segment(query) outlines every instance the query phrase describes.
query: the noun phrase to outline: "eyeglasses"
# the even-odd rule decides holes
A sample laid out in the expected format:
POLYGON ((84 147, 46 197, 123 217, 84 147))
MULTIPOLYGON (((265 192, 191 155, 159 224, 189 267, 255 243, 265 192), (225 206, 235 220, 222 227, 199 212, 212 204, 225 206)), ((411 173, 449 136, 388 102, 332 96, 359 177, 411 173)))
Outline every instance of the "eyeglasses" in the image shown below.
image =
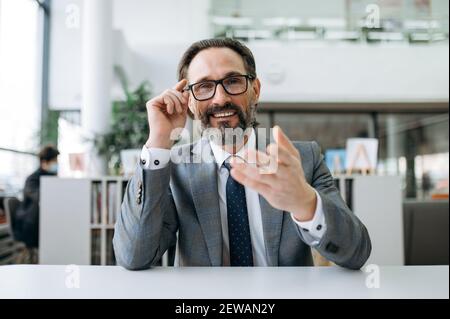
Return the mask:
POLYGON ((242 94, 246 92, 248 88, 248 80, 252 80, 256 77, 249 75, 239 75, 235 75, 229 76, 220 80, 209 80, 196 83, 189 85, 185 90, 191 91, 195 99, 199 101, 204 101, 213 98, 216 92, 217 86, 219 84, 221 84, 227 94, 232 95, 238 95, 242 94))

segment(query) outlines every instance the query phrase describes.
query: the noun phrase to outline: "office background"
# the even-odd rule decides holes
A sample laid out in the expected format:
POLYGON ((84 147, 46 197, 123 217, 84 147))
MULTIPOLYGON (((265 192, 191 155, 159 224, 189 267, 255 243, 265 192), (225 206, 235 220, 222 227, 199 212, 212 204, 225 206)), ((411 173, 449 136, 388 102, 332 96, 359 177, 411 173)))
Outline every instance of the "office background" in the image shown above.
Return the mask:
MULTIPOLYGON (((59 254, 69 263, 76 253, 57 245, 59 236, 68 236, 65 227, 57 227, 71 222, 79 222, 82 231, 75 229, 73 243, 81 240, 86 248, 81 257, 87 263, 114 263, 111 251, 108 253, 114 217, 90 202, 98 197, 105 206, 117 208, 127 176, 114 177, 124 172, 122 148, 134 149, 142 146, 142 138, 148 133, 143 100, 173 85, 176 81, 176 64, 189 43, 203 38, 228 36, 243 40, 255 54, 257 70, 263 86, 258 120, 263 128, 279 124, 292 140, 317 140, 325 154, 328 150, 345 149, 348 138, 361 137, 379 139, 376 178, 395 177, 400 186, 398 193, 382 194, 384 182, 376 192, 374 212, 360 212, 376 219, 377 211, 385 211, 387 220, 378 219, 378 229, 395 214, 392 221, 399 233, 392 245, 402 251, 394 257, 395 264, 448 264, 449 66, 448 66, 448 0, 364 0, 321 1, 287 0, 273 2, 227 0, 147 1, 147 0, 0 0, 0 197, 21 199, 25 179, 38 165, 36 154, 42 145, 52 143, 59 147, 60 175, 75 194, 75 203, 84 203, 90 223, 67 219, 65 216, 82 215, 76 205, 64 214, 59 214, 62 205, 43 193, 46 210, 41 206, 41 226, 56 230, 43 240, 50 246, 42 247, 45 259, 59 254), (115 135, 106 145, 91 142, 96 136, 118 129, 134 133, 135 139, 115 135), (129 117, 119 111, 129 101, 133 111, 129 117), (94 256, 94 246, 98 236, 101 252, 94 256), (97 156, 94 149, 104 149, 104 156, 97 156)), ((368 189, 355 190, 366 183, 356 181, 353 206, 364 205, 368 189)), ((49 180, 47 186, 52 192, 64 192, 60 181, 49 180)), ((346 190, 345 176, 340 185, 346 190)))

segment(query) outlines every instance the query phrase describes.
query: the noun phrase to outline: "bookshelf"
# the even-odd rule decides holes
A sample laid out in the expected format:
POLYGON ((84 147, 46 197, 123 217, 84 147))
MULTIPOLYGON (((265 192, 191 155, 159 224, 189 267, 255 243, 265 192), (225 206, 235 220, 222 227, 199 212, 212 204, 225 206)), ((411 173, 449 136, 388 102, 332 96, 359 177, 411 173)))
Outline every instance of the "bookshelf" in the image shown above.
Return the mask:
POLYGON ((41 177, 40 240, 39 260, 41 264, 67 264, 90 265, 116 265, 112 242, 114 231, 114 225, 117 217, 120 213, 120 207, 128 179, 121 177, 109 177, 76 179, 72 178, 41 177))
POLYGON ((0 265, 4 265, 11 264, 13 263, 15 258, 16 250, 15 244, 12 238, 10 230, 8 225, 4 224, 0 224, 0 265))
POLYGON ((13 239, 13 235, 11 225, 5 209, 4 204, 5 197, 0 196, 0 265, 4 265, 13 264, 15 260, 16 254, 17 249, 16 244, 13 239))

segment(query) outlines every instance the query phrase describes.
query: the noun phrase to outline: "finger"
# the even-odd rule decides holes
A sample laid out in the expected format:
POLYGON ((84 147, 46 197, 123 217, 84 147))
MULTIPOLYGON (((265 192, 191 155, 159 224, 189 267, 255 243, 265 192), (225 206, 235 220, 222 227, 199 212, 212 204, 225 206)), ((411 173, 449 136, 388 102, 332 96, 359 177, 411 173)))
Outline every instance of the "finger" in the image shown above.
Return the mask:
POLYGON ((289 139, 278 125, 276 125, 273 129, 273 136, 276 143, 280 146, 285 147, 288 151, 290 153, 293 155, 298 154, 297 150, 289 139))
POLYGON ((261 175, 272 175, 278 172, 279 165, 277 156, 272 156, 256 150, 248 150, 243 156, 246 157, 249 164, 256 164, 258 171, 261 175))
POLYGON ((246 163, 231 162, 232 170, 234 169, 235 170, 240 172, 246 176, 249 179, 255 180, 261 183, 265 184, 269 186, 273 183, 275 179, 274 175, 265 174, 264 172, 261 172, 261 168, 255 166, 250 164, 246 163))
MULTIPOLYGON (((265 165, 269 160, 268 155, 266 154, 260 154, 257 150, 251 149, 247 149, 243 152, 242 157, 246 163, 260 165, 265 165)), ((235 162, 233 157, 232 163, 233 161, 235 162)))
POLYGON ((292 164, 293 156, 288 151, 286 148, 282 147, 275 143, 272 143, 267 146, 266 151, 269 156, 276 158, 278 163, 283 165, 287 165, 288 166, 292 164))
POLYGON ((182 92, 183 88, 184 89, 188 82, 187 79, 183 79, 177 83, 173 88, 173 89, 177 91, 182 92))
POLYGON ((170 89, 172 90, 167 90, 177 97, 177 99, 181 102, 179 103, 183 104, 187 103, 187 99, 185 95, 183 94, 184 92, 183 93, 176 90, 170 89))
POLYGON ((254 190, 264 196, 269 193, 270 189, 270 186, 264 183, 257 179, 251 177, 247 175, 244 171, 233 168, 230 172, 231 176, 239 183, 254 190))
POLYGON ((146 102, 146 105, 147 109, 152 108, 150 107, 155 106, 162 107, 160 106, 164 105, 163 96, 161 95, 158 96, 146 102))
POLYGON ((156 97, 146 103, 147 111, 150 111, 151 108, 157 108, 161 110, 162 112, 167 113, 167 106, 165 102, 164 101, 164 96, 161 95, 161 96, 156 97))
POLYGON ((146 102, 146 107, 149 112, 152 107, 155 107, 167 114, 172 114, 175 108, 175 103, 178 99, 166 93, 169 91, 167 89, 164 93, 146 102))
POLYGON ((182 113, 183 110, 181 101, 179 99, 172 91, 167 91, 166 94, 171 98, 174 103, 175 111, 178 113, 182 113))
POLYGON ((267 172, 277 169, 278 165, 283 165, 287 166, 291 164, 291 155, 285 150, 280 152, 279 147, 275 146, 272 146, 273 150, 271 152, 273 153, 266 153, 256 150, 247 150, 244 154, 244 159, 249 163, 257 164, 258 168, 269 168, 271 169, 267 172))
POLYGON ((189 92, 187 91, 183 92, 182 94, 186 101, 186 104, 184 105, 183 106, 185 110, 187 110, 189 106, 189 92))
POLYGON ((166 105, 166 110, 168 114, 173 114, 174 110, 174 100, 173 102, 169 95, 164 95, 163 100, 166 105))
POLYGON ((271 159, 269 155, 257 150, 251 149, 249 149, 244 152, 243 156, 246 162, 250 164, 255 164, 258 166, 265 166, 269 164, 272 159, 271 159))

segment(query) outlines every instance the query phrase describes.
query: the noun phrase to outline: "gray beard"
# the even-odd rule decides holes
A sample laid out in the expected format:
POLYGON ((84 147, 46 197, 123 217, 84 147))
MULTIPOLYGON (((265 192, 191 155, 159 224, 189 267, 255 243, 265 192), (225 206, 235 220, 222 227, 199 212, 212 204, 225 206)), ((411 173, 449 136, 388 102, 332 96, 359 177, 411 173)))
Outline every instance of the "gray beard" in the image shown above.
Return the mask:
POLYGON ((248 134, 249 130, 255 128, 258 124, 256 120, 256 105, 250 106, 245 113, 238 107, 233 105, 225 105, 223 109, 231 109, 236 111, 239 118, 239 123, 234 129, 227 120, 223 122, 216 128, 211 127, 208 112, 200 116, 201 122, 201 132, 202 137, 206 131, 212 130, 216 131, 212 134, 209 133, 209 139, 218 145, 229 146, 242 144, 244 140, 244 136, 248 134))

